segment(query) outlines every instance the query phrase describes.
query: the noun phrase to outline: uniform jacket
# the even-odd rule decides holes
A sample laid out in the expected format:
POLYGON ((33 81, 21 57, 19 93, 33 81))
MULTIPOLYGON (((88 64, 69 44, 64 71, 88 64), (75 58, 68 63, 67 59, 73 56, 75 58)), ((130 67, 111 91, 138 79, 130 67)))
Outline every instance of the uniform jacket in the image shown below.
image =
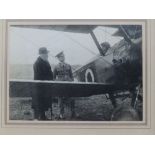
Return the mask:
POLYGON ((55 66, 54 71, 54 79, 58 81, 73 81, 73 77, 72 70, 70 65, 66 63, 59 63, 59 64, 55 66))

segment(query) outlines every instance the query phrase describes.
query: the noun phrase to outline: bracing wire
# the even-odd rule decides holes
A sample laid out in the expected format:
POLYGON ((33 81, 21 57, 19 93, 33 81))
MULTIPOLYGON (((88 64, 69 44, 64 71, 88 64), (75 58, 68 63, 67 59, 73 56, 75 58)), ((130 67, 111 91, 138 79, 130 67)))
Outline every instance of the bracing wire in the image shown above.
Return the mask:
MULTIPOLYGON (((81 47, 85 49, 89 52, 94 55, 97 55, 94 51, 85 46, 70 36, 64 33, 62 33, 65 37, 69 38, 69 39, 77 44, 81 47)), ((29 42, 35 47, 39 48, 40 47, 39 44, 38 44, 30 39, 29 39, 22 35, 17 32, 15 32, 16 34, 24 40, 27 40, 29 42)), ((49 55, 53 57, 54 58, 56 57, 54 56, 50 53, 49 55)), ((59 37, 55 40, 56 42, 59 38, 59 37)), ((51 46, 49 47, 53 49, 51 46)), ((49 36, 48 40, 50 38, 49 36)))
POLYGON ((81 47, 85 49, 89 52, 94 55, 96 55, 96 53, 92 50, 82 44, 70 36, 66 34, 63 33, 63 35, 71 40, 77 44, 81 47))
MULTIPOLYGON (((41 47, 40 46, 40 45, 30 39, 29 39, 22 35, 17 32, 14 32, 15 34, 24 40, 29 41, 27 42, 32 43, 30 44, 37 48, 41 47)), ((54 56, 53 56, 50 52, 49 54, 50 56, 54 58, 56 57, 54 56)))
POLYGON ((14 32, 15 34, 24 40, 27 40, 29 42, 35 47, 39 48, 39 44, 38 44, 30 39, 27 38, 21 34, 17 32, 14 32))

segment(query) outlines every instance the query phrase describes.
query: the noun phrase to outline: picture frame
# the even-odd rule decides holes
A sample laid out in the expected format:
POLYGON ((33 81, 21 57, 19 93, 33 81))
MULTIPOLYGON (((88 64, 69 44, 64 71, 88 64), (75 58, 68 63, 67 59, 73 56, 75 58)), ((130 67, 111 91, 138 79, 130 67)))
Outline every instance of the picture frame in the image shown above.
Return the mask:
POLYGON ((154 118, 155 106, 153 103, 155 99, 153 94, 155 87, 154 85, 155 81, 154 82, 155 71, 153 70, 154 56, 155 54, 153 53, 155 46, 153 43, 155 40, 155 20, 105 20, 99 19, 101 20, 0 20, 0 49, 1 53, 0 62, 1 63, 0 68, 1 75, 0 78, 1 83, 0 84, 0 100, 0 134, 155 134, 155 120, 154 118), (139 24, 143 25, 143 43, 142 47, 143 51, 143 91, 144 95, 143 97, 144 105, 144 109, 143 113, 144 119, 140 122, 135 121, 133 122, 116 122, 110 121, 106 122, 90 121, 71 121, 73 122, 67 121, 40 122, 30 121, 13 121, 8 119, 9 111, 8 105, 9 101, 8 90, 9 92, 8 75, 9 68, 8 65, 9 56, 8 51, 8 26, 13 25, 36 25, 41 24, 45 25, 49 24, 54 25, 80 25, 78 24, 85 25, 101 25, 108 24, 106 25, 113 24, 113 25, 120 24, 139 24))

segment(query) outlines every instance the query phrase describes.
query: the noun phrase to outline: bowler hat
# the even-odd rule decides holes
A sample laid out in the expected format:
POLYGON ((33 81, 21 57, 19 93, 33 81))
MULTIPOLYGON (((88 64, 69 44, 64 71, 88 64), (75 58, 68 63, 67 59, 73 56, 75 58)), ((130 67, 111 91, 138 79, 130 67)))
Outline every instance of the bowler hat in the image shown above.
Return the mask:
POLYGON ((40 48, 39 49, 39 54, 45 54, 49 53, 49 52, 46 47, 42 47, 40 48))

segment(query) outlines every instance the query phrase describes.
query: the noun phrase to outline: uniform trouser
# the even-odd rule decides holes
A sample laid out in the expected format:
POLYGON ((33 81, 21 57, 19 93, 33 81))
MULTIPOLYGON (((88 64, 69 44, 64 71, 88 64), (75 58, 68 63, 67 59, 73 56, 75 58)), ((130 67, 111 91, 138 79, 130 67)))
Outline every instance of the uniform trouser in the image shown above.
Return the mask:
POLYGON ((64 115, 64 111, 65 105, 70 106, 71 110, 71 114, 73 118, 75 115, 75 103, 73 99, 72 98, 68 98, 62 97, 60 98, 58 98, 58 102, 60 107, 60 114, 63 115, 64 115))

